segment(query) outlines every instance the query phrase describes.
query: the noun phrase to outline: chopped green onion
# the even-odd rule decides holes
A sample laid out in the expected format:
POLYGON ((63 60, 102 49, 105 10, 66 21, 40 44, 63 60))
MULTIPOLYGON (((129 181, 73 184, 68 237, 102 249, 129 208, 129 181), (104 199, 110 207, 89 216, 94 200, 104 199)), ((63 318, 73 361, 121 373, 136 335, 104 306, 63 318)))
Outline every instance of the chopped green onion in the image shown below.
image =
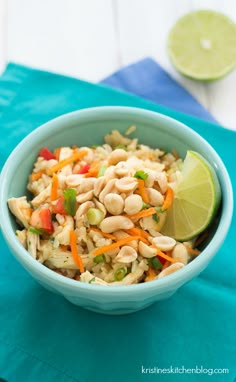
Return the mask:
POLYGON ((120 268, 116 270, 114 274, 114 277, 116 281, 122 281, 125 276, 127 273, 126 269, 124 268, 120 268))
POLYGON ((160 206, 156 206, 155 208, 158 213, 163 213, 166 211, 162 210, 162 207, 160 206))
POLYGON ((122 144, 118 144, 114 149, 114 150, 118 149, 122 149, 126 151, 127 151, 127 147, 126 146, 122 144))
POLYGON ((100 166, 97 177, 99 178, 100 177, 104 175, 107 168, 108 167, 104 164, 100 166))
POLYGON ((135 172, 134 177, 138 179, 146 180, 148 178, 148 174, 141 170, 139 170, 135 172))
POLYGON ((150 205, 144 202, 143 203, 142 210, 145 209, 150 208, 150 205))
POLYGON ((40 229, 37 229, 33 227, 30 227, 29 230, 29 232, 39 235, 42 235, 43 233, 44 232, 40 229))
POLYGON ((99 145, 93 145, 89 148, 94 149, 95 149, 101 146, 99 145))
POLYGON ((97 264, 98 264, 105 261, 105 257, 104 254, 100 254, 102 255, 98 255, 94 257, 93 261, 97 264))
POLYGON ((98 225, 103 220, 104 216, 103 212, 100 210, 96 208, 89 208, 87 212, 87 218, 90 225, 98 225))
POLYGON ((64 199, 63 206, 64 206, 66 211, 68 215, 75 216, 76 212, 76 190, 71 188, 67 188, 63 193, 64 199))
POLYGON ((49 240, 52 244, 54 243, 55 239, 54 237, 50 237, 49 240))
POLYGON ((160 219, 158 215, 157 214, 153 214, 152 217, 152 219, 158 223, 160 219))
POLYGON ((96 278, 94 277, 90 279, 89 284, 90 284, 96 280, 96 278))
POLYGON ((162 269, 163 266, 159 260, 156 256, 153 257, 148 259, 148 262, 150 266, 157 270, 160 269, 162 269))

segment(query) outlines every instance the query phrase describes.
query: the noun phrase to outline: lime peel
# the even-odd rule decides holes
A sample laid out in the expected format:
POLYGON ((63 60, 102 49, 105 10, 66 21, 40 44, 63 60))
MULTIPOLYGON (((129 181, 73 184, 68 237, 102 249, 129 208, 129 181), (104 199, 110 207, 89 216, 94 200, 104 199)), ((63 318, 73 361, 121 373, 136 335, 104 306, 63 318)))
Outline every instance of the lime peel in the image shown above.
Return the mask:
POLYGON ((221 195, 221 191, 218 179, 215 171, 205 158, 203 158, 200 154, 193 151, 188 151, 183 166, 181 179, 178 183, 176 189, 173 204, 167 212, 166 221, 162 229, 161 233, 174 238, 179 241, 186 241, 191 239, 204 231, 214 218, 220 205, 221 195))

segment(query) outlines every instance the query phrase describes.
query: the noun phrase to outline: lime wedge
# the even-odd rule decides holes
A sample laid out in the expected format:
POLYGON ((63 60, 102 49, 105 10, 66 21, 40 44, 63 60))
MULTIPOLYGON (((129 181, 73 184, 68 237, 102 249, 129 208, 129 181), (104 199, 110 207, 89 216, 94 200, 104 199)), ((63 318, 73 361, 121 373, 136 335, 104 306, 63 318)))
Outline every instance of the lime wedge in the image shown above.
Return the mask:
POLYGON ((187 76, 197 80, 215 80, 224 76, 236 66, 236 24, 231 21, 228 17, 223 14, 209 10, 200 10, 187 14, 179 19, 170 32, 168 38, 168 50, 170 58, 178 71, 187 76))
POLYGON ((179 241, 184 241, 189 240, 204 231, 214 218, 220 203, 221 197, 221 192, 219 182, 215 172, 211 165, 199 154, 193 151, 188 151, 183 165, 182 176, 179 182, 178 182, 173 203, 169 210, 167 212, 167 216, 165 224, 161 232, 165 235, 172 237, 179 241))

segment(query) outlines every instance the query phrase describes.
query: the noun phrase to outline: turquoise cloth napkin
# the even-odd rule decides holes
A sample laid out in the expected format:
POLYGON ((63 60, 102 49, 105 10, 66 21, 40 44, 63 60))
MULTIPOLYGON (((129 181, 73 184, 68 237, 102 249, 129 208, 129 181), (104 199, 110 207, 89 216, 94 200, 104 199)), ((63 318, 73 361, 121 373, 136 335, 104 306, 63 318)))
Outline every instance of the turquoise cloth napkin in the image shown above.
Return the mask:
MULTIPOLYGON (((112 381, 138 382, 159 380, 165 382, 199 381, 232 382, 236 376, 236 346, 235 342, 236 326, 236 292, 235 233, 236 217, 234 213, 231 229, 223 246, 205 271, 199 276, 184 286, 170 299, 156 304, 143 311, 127 316, 108 316, 95 314, 72 305, 61 297, 50 293, 37 284, 15 260, 9 251, 2 237, 0 239, 0 378, 10 382, 93 382, 112 381), (229 369, 229 373, 225 374, 216 373, 209 379, 213 369, 223 369, 229 369), (190 369, 198 367, 198 374, 183 373, 184 369, 190 369), (179 367, 180 374, 174 374, 175 367, 179 367), (157 374, 158 368, 162 370, 162 374, 157 374)), ((104 105, 128 105, 157 111, 178 119, 193 128, 212 144, 224 161, 229 171, 234 189, 236 185, 235 157, 236 133, 216 125, 115 90, 66 77, 31 69, 10 63, 0 80, 0 121, 1 131, 0 150, 2 163, 19 141, 37 126, 61 114, 81 108, 104 105)))

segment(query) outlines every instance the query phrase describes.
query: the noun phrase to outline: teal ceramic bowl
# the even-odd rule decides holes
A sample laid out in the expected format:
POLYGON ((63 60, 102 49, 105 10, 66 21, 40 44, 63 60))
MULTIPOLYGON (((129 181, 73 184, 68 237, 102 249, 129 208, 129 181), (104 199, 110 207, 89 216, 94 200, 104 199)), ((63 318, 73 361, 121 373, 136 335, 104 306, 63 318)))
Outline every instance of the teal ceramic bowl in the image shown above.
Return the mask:
POLYGON ((11 251, 16 258, 29 273, 43 286, 51 291, 61 295, 74 304, 93 311, 110 314, 120 314, 134 312, 173 295, 181 286, 203 271, 219 249, 225 238, 230 224, 233 207, 232 189, 229 177, 224 165, 214 149, 202 138, 192 130, 180 122, 160 114, 145 110, 125 107, 98 107, 74 112, 55 119, 41 126, 23 140, 12 153, 2 170, 0 190, 0 217, 1 229, 11 251), (33 259, 18 241, 15 235, 16 224, 7 207, 7 199, 13 196, 17 197, 26 194, 27 179, 40 147, 46 146, 51 149, 56 147, 75 144, 89 146, 102 143, 104 135, 114 129, 124 132, 132 123, 138 127, 135 134, 142 143, 155 147, 160 147, 166 150, 176 149, 183 158, 188 149, 195 150, 204 156, 212 165, 215 169, 221 185, 223 199, 222 206, 215 223, 211 229, 210 239, 200 255, 192 262, 177 272, 162 279, 136 285, 114 287, 98 286, 76 281, 57 274, 33 259))

